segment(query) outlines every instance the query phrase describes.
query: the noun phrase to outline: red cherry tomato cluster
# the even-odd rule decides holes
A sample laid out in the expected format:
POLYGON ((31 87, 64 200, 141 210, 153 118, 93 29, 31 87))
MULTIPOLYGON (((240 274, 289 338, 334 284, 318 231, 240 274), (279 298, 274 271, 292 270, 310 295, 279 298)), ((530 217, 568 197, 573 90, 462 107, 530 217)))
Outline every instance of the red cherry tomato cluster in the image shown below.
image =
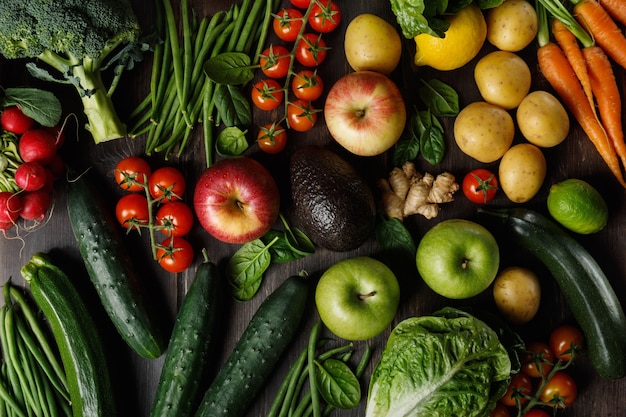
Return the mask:
POLYGON ((293 0, 290 7, 284 7, 274 17, 272 27, 275 34, 285 44, 273 44, 267 47, 260 56, 259 64, 264 77, 253 85, 251 92, 251 98, 254 105, 261 110, 271 111, 284 103, 285 107, 284 116, 281 121, 264 125, 258 130, 257 141, 260 148, 267 153, 277 153, 284 149, 287 138, 286 130, 283 126, 298 132, 305 132, 313 128, 317 121, 318 110, 313 103, 322 96, 324 89, 324 82, 317 72, 317 67, 325 61, 329 49, 323 35, 336 29, 341 21, 341 11, 336 0, 293 0), (276 80, 284 79, 283 86, 276 80), (290 100, 291 94, 295 99, 290 100))
POLYGON ((58 152, 63 143, 64 135, 59 127, 47 127, 38 125, 33 119, 23 113, 17 105, 3 108, 0 114, 0 125, 2 129, 0 135, 0 230, 5 231, 15 227, 20 219, 34 222, 33 227, 43 223, 46 219, 53 201, 55 180, 61 177, 65 171, 65 165, 58 152))
POLYGON ((583 334, 577 327, 569 325, 561 325, 552 331, 548 341, 534 340, 526 343, 525 351, 522 357, 522 367, 520 372, 512 376, 507 392, 499 401, 498 407, 491 413, 491 417, 505 417, 519 414, 510 412, 509 407, 524 411, 524 416, 533 417, 553 416, 553 410, 548 413, 548 409, 561 409, 571 406, 577 395, 577 385, 571 375, 566 372, 566 368, 572 363, 582 348, 584 340, 583 334))
POLYGON ((130 193, 121 196, 116 205, 116 217, 121 226, 129 230, 138 230, 142 228, 148 228, 152 231, 160 231, 165 237, 163 241, 157 244, 153 249, 154 255, 160 266, 168 272, 181 272, 191 266, 194 256, 192 245, 184 238, 191 231, 194 221, 193 211, 190 206, 182 200, 186 189, 185 177, 181 171, 176 168, 167 166, 159 168, 153 171, 145 159, 135 156, 130 156, 119 161, 115 169, 115 179, 120 188, 130 193))

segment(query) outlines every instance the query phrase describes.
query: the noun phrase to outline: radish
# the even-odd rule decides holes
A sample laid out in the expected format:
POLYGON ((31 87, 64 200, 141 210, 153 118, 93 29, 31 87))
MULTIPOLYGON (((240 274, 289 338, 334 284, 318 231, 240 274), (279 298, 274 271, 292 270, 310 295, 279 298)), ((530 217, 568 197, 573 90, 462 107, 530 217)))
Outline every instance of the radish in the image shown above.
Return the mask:
POLYGON ((36 190, 38 191, 27 192, 22 195, 22 202, 23 206, 19 216, 26 220, 34 220, 40 222, 44 220, 52 202, 51 196, 49 192, 42 190, 36 190))
POLYGON ((53 160, 57 150, 56 145, 56 138, 48 129, 40 128, 36 128, 27 131, 20 137, 18 145, 18 151, 24 162, 38 162, 45 164, 53 160))
POLYGON ((19 187, 26 191, 35 191, 41 189, 49 183, 52 179, 52 175, 51 171, 38 162, 25 162, 16 169, 14 176, 16 183, 19 187))
POLYGON ((0 230, 7 230, 15 225, 23 206, 20 194, 15 194, 8 191, 0 192, 0 230))
POLYGON ((19 106, 10 106, 3 110, 0 116, 0 124, 4 130, 19 135, 21 135, 31 128, 35 125, 35 120, 24 114, 19 106))

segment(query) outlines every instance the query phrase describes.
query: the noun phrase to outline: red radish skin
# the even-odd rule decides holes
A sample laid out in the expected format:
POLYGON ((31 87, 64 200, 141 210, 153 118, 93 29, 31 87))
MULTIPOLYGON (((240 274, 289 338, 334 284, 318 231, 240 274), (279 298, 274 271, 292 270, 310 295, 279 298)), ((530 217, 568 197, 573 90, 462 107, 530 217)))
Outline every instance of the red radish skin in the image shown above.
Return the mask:
POLYGON ((19 135, 21 135, 31 128, 35 125, 35 121, 28 116, 26 116, 18 106, 10 106, 3 110, 0 116, 0 124, 4 130, 19 135))
POLYGON ((0 192, 0 230, 6 231, 15 226, 23 206, 21 196, 7 191, 0 192))
POLYGON ((22 194, 22 209, 19 216, 25 220, 31 220, 41 222, 46 218, 46 215, 52 203, 52 198, 49 192, 42 190, 33 191, 22 194))
POLYGON ((52 181, 52 172, 38 162, 25 162, 16 169, 14 176, 17 185, 25 191, 35 191, 43 188, 52 181))
POLYGON ((39 162, 43 164, 46 164, 53 160, 57 151, 54 135, 48 130, 41 128, 37 128, 26 131, 20 138, 18 145, 18 151, 22 159, 26 162, 39 162))

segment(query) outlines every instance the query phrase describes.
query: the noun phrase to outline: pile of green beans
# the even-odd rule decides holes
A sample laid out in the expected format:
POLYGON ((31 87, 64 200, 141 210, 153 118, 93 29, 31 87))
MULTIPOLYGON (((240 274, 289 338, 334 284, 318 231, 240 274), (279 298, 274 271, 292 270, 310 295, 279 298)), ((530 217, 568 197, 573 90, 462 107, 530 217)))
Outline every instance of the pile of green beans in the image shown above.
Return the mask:
POLYGON ((71 404, 64 370, 54 344, 34 303, 20 289, 9 282, 3 286, 4 303, 0 309, 0 345, 2 352, 0 370, 0 416, 17 417, 49 417, 72 416, 71 404))
POLYGON ((278 0, 245 0, 213 15, 196 19, 189 7, 188 0, 182 0, 180 4, 180 23, 176 20, 175 14, 170 0, 156 0, 157 15, 156 20, 158 33, 162 41, 155 45, 149 93, 130 115, 132 123, 128 133, 132 138, 147 134, 145 154, 164 153, 166 159, 174 152, 181 155, 196 125, 202 122, 205 141, 206 163, 210 165, 213 158, 213 128, 220 123, 213 100, 216 85, 203 71, 204 62, 222 52, 242 52, 251 56, 253 64, 257 62, 268 34, 273 13, 280 3, 278 0), (179 38, 178 23, 182 26, 182 43, 179 38))

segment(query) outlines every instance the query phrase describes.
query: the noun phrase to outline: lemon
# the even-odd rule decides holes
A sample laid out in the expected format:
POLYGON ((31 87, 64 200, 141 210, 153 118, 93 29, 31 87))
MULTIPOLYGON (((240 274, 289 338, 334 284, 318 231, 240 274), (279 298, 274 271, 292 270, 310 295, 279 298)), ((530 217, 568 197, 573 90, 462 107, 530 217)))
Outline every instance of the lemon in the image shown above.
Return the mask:
POLYGON ((479 7, 472 3, 446 19, 450 25, 443 38, 423 33, 418 35, 414 38, 416 45, 416 53, 414 59, 416 66, 429 66, 438 70, 445 71, 460 68, 473 59, 480 51, 485 41, 487 33, 487 25, 483 14, 479 7))
POLYGON ((552 185, 549 191, 547 202, 548 211, 556 221, 573 232, 581 234, 589 234, 597 232, 603 229, 606 225, 608 218, 608 210, 607 205, 603 197, 595 188, 585 181, 578 179, 569 179, 552 185))

